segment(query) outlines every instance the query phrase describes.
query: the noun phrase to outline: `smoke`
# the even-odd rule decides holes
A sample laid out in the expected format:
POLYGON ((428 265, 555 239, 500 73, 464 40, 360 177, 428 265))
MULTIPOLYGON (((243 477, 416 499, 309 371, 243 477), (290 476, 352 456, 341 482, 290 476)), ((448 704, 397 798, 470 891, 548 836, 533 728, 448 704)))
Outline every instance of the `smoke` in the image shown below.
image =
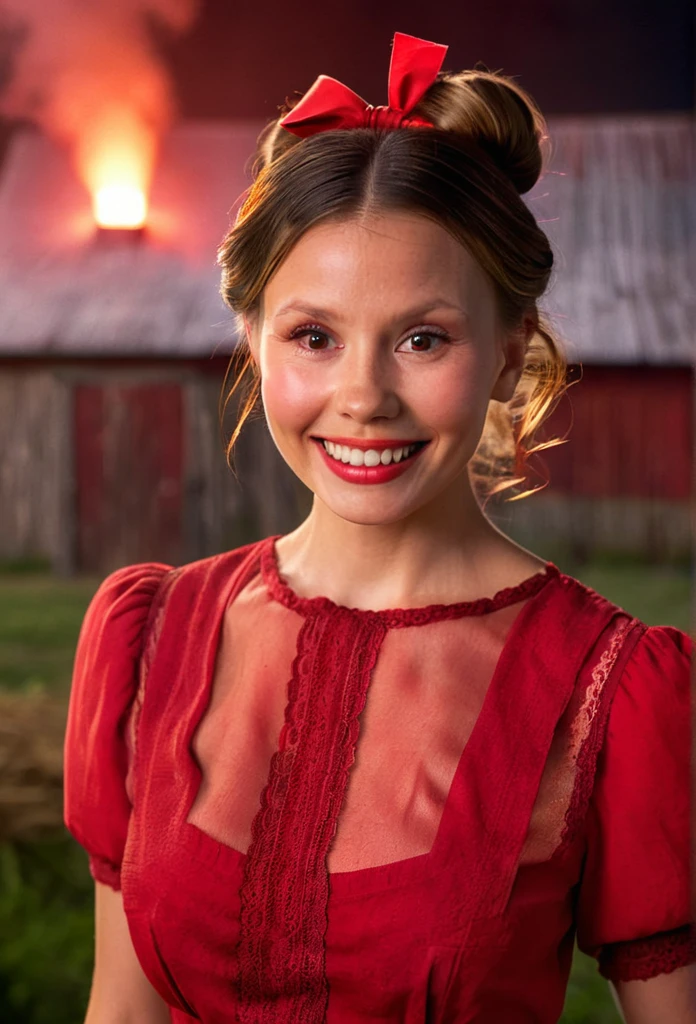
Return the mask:
POLYGON ((9 48, 10 66, 0 98, 0 113, 10 119, 30 119, 53 138, 70 147, 83 180, 93 192, 105 177, 118 172, 123 180, 137 179, 147 189, 158 138, 176 114, 171 79, 155 46, 153 28, 159 27, 176 34, 187 32, 198 14, 199 0, 0 0, 0 29, 9 48))

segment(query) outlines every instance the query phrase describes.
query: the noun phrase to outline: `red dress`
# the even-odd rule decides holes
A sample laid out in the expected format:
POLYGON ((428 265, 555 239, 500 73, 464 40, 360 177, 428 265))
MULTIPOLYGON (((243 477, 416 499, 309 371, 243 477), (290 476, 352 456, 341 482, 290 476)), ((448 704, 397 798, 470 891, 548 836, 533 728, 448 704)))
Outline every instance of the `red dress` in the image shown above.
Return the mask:
POLYGON ((132 940, 146 976, 171 1007, 172 1021, 354 1024, 553 1023, 561 1016, 576 931, 580 948, 598 958, 600 972, 612 979, 647 978, 696 960, 689 908, 689 685, 693 641, 676 627, 649 627, 553 565, 488 599, 404 610, 365 612, 295 594, 280 576, 272 538, 176 568, 155 562, 128 566, 107 576, 89 606, 78 642, 65 750, 65 817, 68 828, 89 853, 93 877, 122 891, 132 940))

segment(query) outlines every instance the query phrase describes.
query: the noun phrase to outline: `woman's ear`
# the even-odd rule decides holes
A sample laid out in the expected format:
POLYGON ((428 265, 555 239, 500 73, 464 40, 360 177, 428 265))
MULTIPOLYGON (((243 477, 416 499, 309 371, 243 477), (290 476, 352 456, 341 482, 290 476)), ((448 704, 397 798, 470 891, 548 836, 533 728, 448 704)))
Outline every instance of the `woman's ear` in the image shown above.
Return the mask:
POLYGON ((502 353, 504 364, 498 375, 491 394, 491 398, 504 403, 511 399, 524 369, 526 354, 529 343, 537 328, 537 317, 531 314, 525 316, 517 328, 507 332, 503 337, 502 346, 502 353))

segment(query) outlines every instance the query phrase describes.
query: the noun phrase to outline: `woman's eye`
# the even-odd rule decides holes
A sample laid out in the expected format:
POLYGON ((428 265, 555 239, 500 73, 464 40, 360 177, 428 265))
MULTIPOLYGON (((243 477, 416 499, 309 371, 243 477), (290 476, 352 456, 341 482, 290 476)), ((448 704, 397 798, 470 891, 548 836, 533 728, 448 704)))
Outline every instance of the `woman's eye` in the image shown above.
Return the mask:
POLYGON ((308 347, 312 349, 321 349, 328 340, 325 335, 317 332, 312 332, 312 333, 305 335, 308 347))
MULTIPOLYGON (((410 351, 415 352, 430 352, 437 348, 445 340, 445 336, 432 332, 419 331, 413 334, 401 344, 411 345, 410 351)), ((399 348, 403 347, 400 344, 399 348)))
POLYGON ((330 340, 329 336, 322 331, 312 328, 304 328, 292 333, 291 337, 300 342, 300 347, 306 350, 315 351, 323 351, 329 348, 329 344, 330 340))

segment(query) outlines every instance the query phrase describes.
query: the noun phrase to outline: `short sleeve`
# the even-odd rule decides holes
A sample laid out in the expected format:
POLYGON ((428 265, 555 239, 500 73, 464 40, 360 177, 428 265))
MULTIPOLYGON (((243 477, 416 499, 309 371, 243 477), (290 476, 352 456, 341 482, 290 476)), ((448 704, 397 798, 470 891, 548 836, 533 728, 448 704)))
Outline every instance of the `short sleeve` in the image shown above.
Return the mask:
POLYGON ((64 749, 64 820, 69 831, 88 853, 91 873, 96 880, 120 890, 120 868, 127 832, 131 808, 125 785, 128 766, 126 723, 137 691, 139 662, 146 624, 154 596, 164 575, 172 566, 152 562, 132 565, 116 570, 103 580, 88 607, 82 622, 75 655, 64 749))
POLYGON ((611 705, 588 813, 587 851, 579 890, 577 939, 580 950, 598 959, 600 973, 612 980, 646 979, 696 961, 696 946, 690 908, 690 695, 693 641, 687 634, 671 626, 647 626, 626 662, 611 705))

